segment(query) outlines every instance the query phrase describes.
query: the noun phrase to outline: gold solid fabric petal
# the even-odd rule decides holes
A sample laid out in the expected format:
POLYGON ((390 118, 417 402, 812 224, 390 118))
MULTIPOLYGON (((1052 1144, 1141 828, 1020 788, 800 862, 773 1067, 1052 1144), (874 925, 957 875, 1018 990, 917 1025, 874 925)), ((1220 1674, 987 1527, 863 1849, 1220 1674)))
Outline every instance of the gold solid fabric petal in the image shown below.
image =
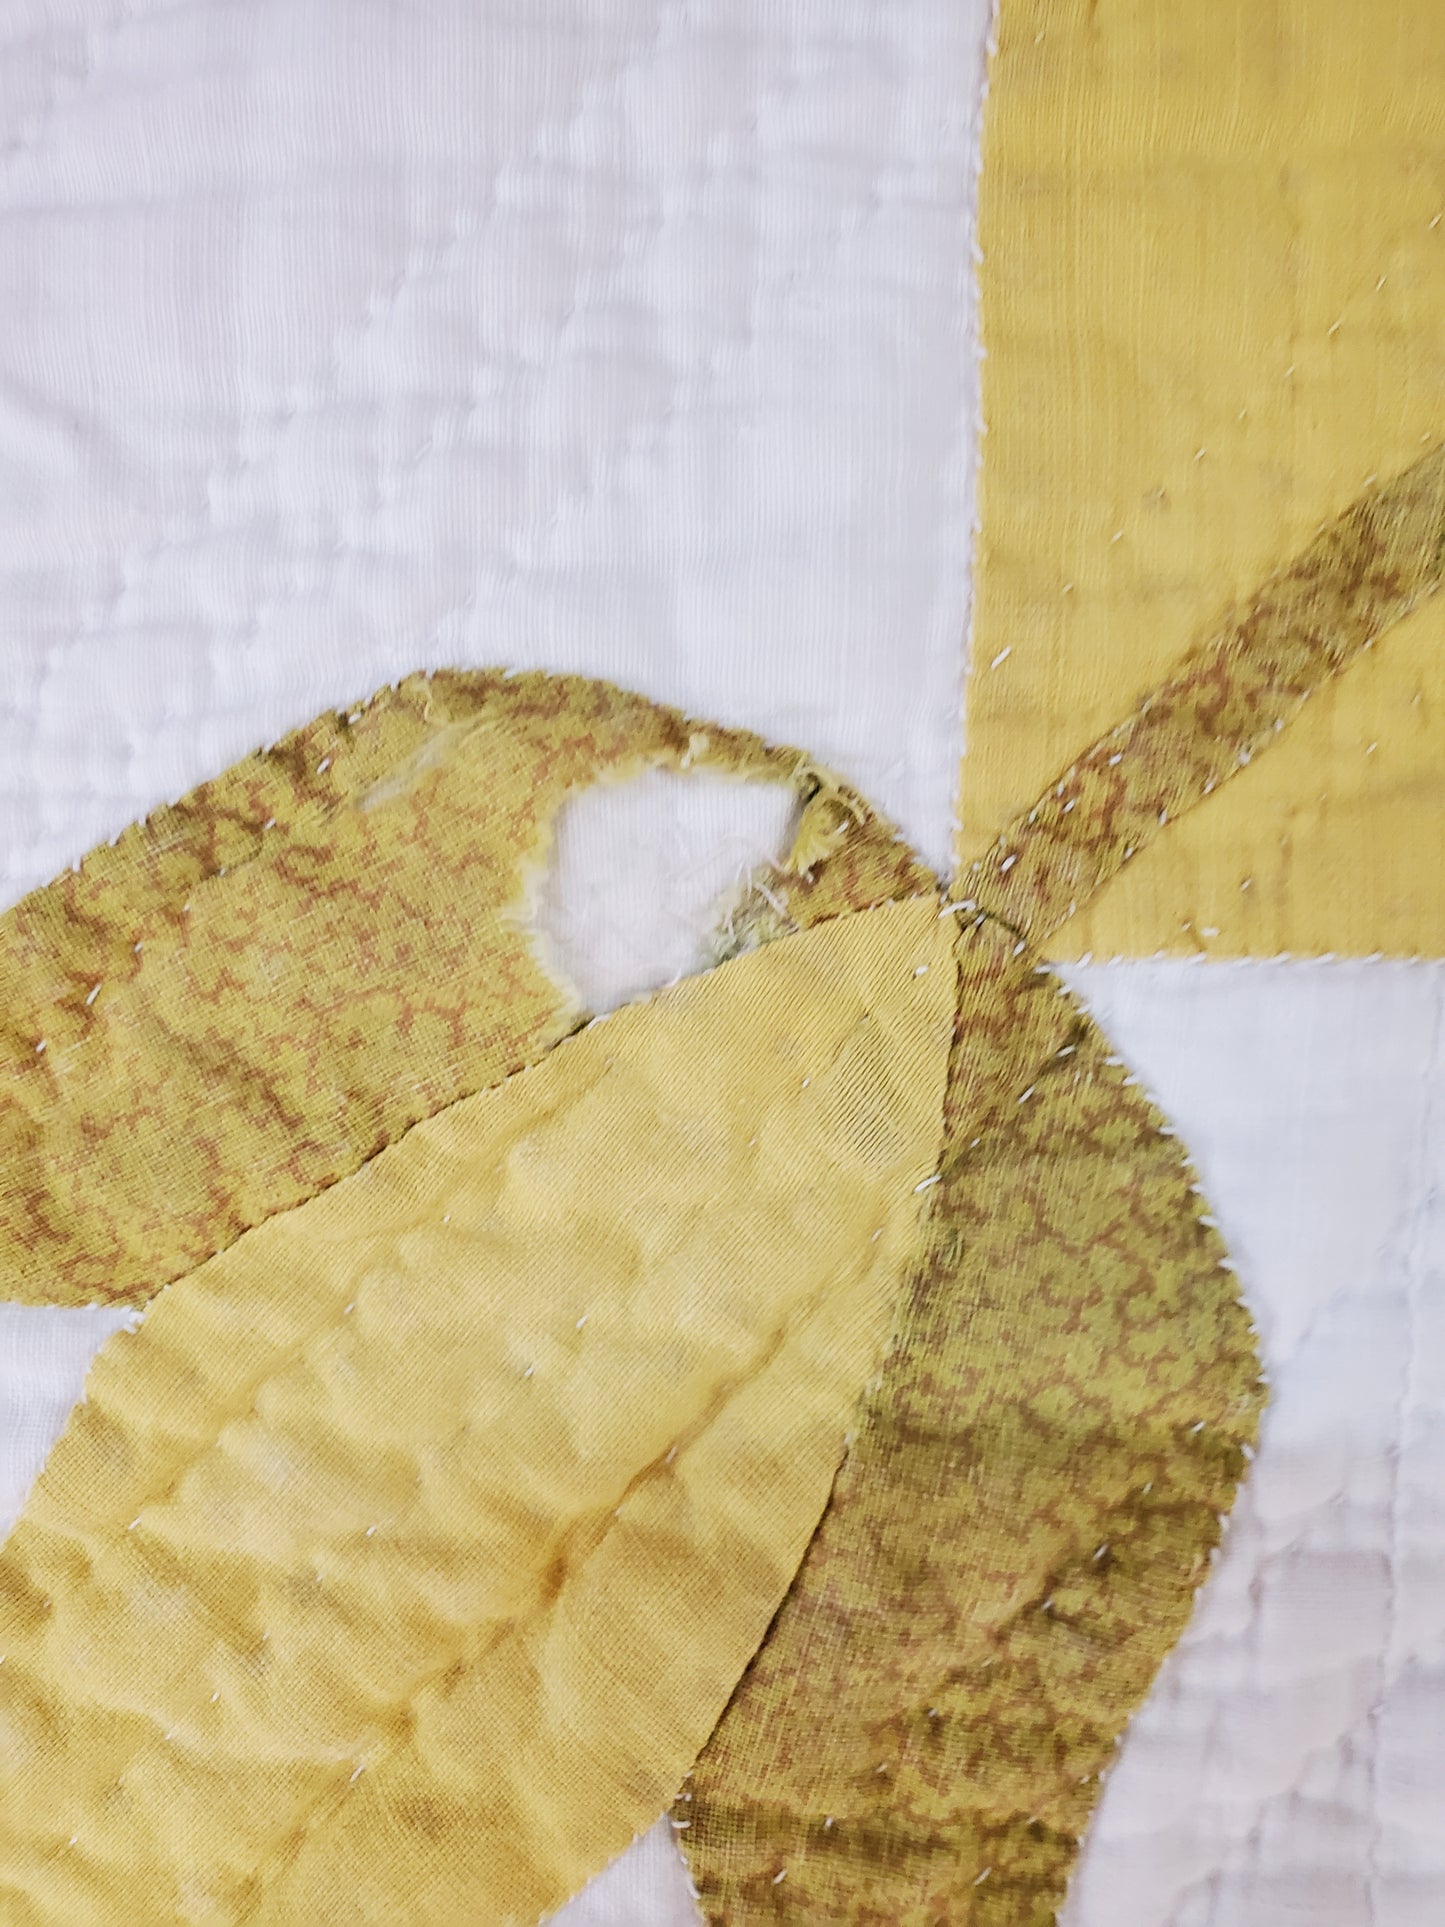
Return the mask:
POLYGON ((416 676, 351 712, 324 716, 151 817, 0 917, 0 1297, 54 1303, 139 1302, 258 1223, 342 1178, 413 1124, 537 1059, 578 1022, 574 997, 544 969, 530 925, 530 902, 561 804, 581 788, 663 764, 790 784, 803 807, 797 852, 773 883, 795 924, 934 887, 890 826, 800 754, 688 718, 600 682, 498 672, 416 676))
POLYGON ((862 1386, 877 1369, 935 1165, 955 996, 952 924, 931 894, 787 938, 590 1026, 531 1069, 438 1115, 312 1202, 274 1218, 159 1295, 138 1330, 111 1339, 0 1563, 0 1915, 24 1923, 422 1921, 535 1922, 650 1821, 678 1784, 766 1628, 822 1511, 862 1386))

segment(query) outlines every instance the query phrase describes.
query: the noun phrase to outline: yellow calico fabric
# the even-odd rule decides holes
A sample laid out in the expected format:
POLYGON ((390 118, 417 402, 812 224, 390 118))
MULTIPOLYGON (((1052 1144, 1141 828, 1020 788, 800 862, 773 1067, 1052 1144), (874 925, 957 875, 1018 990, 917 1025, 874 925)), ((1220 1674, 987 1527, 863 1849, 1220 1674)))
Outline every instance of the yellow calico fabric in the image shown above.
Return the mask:
POLYGON ((782 1597, 826 1501, 861 1387, 878 1367, 937 1156, 954 999, 953 926, 932 896, 825 923, 592 1025, 530 1070, 433 1118, 318 1199, 270 1221, 161 1294, 138 1330, 112 1339, 0 1562, 0 1915, 7 1923, 536 1922, 655 1816, 697 1753, 782 1597))
MULTIPOLYGON (((1373 482, 1400 470, 1445 433, 1445 13, 1434 0, 1212 0, 1003 0, 988 106, 980 202, 984 441, 977 591, 961 787, 962 851, 970 856, 1043 793, 1084 743, 1113 726, 1219 616, 1373 482)), ((1445 608, 1418 610, 1373 658, 1319 696, 1277 749, 1155 846, 1050 940, 1051 955, 1156 951, 1445 954, 1445 873, 1436 848, 1445 787, 1445 608)))
POLYGON ((577 1022, 575 999, 540 956, 529 913, 559 808, 581 788, 660 764, 779 782, 795 790, 801 811, 796 846, 772 880, 772 898, 801 923, 933 885, 886 823, 801 754, 688 718, 600 682, 493 671, 416 676, 348 712, 324 716, 154 815, 0 917, 0 1297, 56 1303, 139 1302, 255 1225, 344 1176, 414 1123, 536 1059, 577 1022))
POLYGON ((1255 1435, 1262 1394, 1252 1336, 1217 1234, 1172 1132, 1061 985, 993 919, 961 931, 957 1037, 949 1074, 941 1180, 885 1368, 866 1398, 855 1441, 789 1595, 674 1809, 707 1920, 723 1927, 830 1922, 907 1927, 1051 1927, 1112 1750, 1183 1627, 1255 1435))

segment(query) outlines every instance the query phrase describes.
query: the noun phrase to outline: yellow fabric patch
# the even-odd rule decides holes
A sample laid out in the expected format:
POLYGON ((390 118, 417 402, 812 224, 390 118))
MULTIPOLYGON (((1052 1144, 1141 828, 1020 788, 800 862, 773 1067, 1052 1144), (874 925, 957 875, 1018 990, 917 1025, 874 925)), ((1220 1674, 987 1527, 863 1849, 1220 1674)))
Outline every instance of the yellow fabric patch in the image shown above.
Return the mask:
POLYGON ((317 1200, 274 1218, 158 1297, 139 1329, 110 1341, 0 1563, 0 1650, 5 1656, 0 1778, 0 1910, 7 1920, 55 1923, 460 1920, 534 1923, 651 1820, 679 1783, 766 1629, 824 1506, 862 1386, 877 1369, 937 1156, 956 988, 952 924, 931 895, 792 936, 587 1028, 532 1069, 431 1119, 317 1200))
POLYGON ((864 803, 798 753, 689 719, 601 682, 495 672, 414 677, 347 714, 326 715, 139 825, 0 917, 0 1297, 50 1303, 139 1302, 277 1211, 292 1207, 349 1172, 420 1119, 536 1060, 579 1020, 571 994, 542 968, 526 914, 558 809, 577 789, 662 764, 788 784, 802 807, 797 848, 773 879, 773 893, 797 924, 933 887, 933 879, 864 803))
MULTIPOLYGON (((1445 430, 1445 361, 1438 348, 1445 284, 1445 36, 1437 0, 1383 0, 1364 17, 1353 0, 1234 0, 1183 8, 1166 0, 1004 0, 989 99, 980 211, 984 410, 981 541, 961 792, 962 850, 970 856, 1045 791, 1083 744, 1118 722, 1216 616, 1295 552, 1373 480, 1403 469, 1445 430)), ((1142 858, 1052 939, 1051 954, 1370 952, 1445 954, 1445 876, 1434 849, 1445 786, 1445 610, 1418 611, 1370 662, 1319 697, 1279 747, 1142 858)))

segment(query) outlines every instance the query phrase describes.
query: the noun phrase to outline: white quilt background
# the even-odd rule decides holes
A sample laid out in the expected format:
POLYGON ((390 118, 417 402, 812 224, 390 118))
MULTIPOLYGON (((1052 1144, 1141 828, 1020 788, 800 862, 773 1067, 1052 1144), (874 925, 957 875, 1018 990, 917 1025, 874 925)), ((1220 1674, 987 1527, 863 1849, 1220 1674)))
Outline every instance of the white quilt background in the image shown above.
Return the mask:
POLYGON ((956 759, 972 491, 969 197, 983 38, 983 0, 497 0, 7 0, 0 12, 0 615, 0 822, 13 884, 40 882, 102 834, 313 713, 423 665, 505 663, 607 674, 721 721, 755 724, 833 761, 944 863, 956 759))
MULTIPOLYGON (((854 779, 942 867, 956 781, 975 453, 971 211, 988 0, 623 0, 603 9, 550 0, 110 0, 7 0, 0 25, 0 893, 11 900, 126 823, 300 721, 421 666, 502 663, 595 673, 809 748, 854 779)), ((1445 1108, 1441 966, 1135 964, 1070 973, 1192 1146, 1260 1321, 1276 1392, 1259 1461, 1198 1616, 1120 1752, 1066 1917, 1075 1927, 1437 1927, 1445 1914, 1445 1108)), ((743 855, 777 824, 660 806, 590 827, 629 913, 609 934, 596 907, 572 901, 558 938, 605 957, 615 995, 680 966, 703 827, 743 855), (636 917, 662 904, 651 954, 638 950, 636 917)), ((89 1353, 120 1315, 0 1309, 0 1515, 11 1516, 81 1386, 89 1353)), ((696 1917, 665 1829, 648 1837, 564 1912, 570 1927, 683 1927, 696 1917)))

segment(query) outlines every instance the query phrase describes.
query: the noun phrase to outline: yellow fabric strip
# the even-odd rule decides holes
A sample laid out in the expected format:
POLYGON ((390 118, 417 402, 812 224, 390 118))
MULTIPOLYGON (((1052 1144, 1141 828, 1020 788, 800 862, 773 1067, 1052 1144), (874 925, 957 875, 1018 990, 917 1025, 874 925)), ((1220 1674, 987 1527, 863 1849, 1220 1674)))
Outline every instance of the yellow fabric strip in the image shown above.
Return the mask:
MULTIPOLYGON (((1445 360, 1438 343, 1445 298, 1445 21, 1435 0, 1382 0, 1364 17, 1354 0, 1234 0, 1182 8, 1170 0, 1003 0, 990 92, 981 194, 984 443, 979 564, 961 792, 961 852, 971 858, 1044 793, 1080 748, 1125 717, 1222 610, 1246 597, 1374 481, 1403 470, 1445 431, 1445 360)), ((1445 954, 1445 874, 1434 853, 1445 771, 1445 611, 1421 609, 1354 675, 1317 697, 1276 749, 1150 850, 1053 939, 1052 954, 1375 952, 1445 954)))
POLYGON ((1135 712, 1097 741, 982 857, 966 867, 955 884, 966 906, 984 908, 1033 941, 1041 941, 1093 902, 1103 885, 1150 849, 1165 830, 1253 764, 1301 714, 1304 703, 1439 587, 1445 559, 1445 453, 1442 448, 1352 506, 1141 702, 1135 712))
POLYGON ((954 924, 929 895, 785 939, 590 1027, 524 1073, 433 1118, 319 1198, 266 1224, 160 1295, 138 1330, 110 1341, 0 1563, 4 1736, 0 1751, 0 1916, 67 1927, 173 1922, 466 1920, 534 1923, 650 1821, 681 1780, 767 1627, 823 1508, 863 1386, 877 1368, 940 1149, 944 1074, 955 1013, 954 924))

